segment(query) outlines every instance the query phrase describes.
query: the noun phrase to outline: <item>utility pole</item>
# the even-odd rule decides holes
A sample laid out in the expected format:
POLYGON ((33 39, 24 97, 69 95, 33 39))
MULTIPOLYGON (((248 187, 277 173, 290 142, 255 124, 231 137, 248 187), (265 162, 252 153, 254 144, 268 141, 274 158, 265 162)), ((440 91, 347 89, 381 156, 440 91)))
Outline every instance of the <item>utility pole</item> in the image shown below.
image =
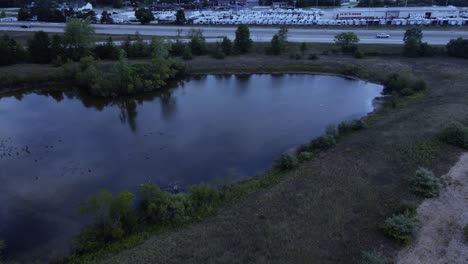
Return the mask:
POLYGON ((405 5, 406 8, 407 6, 408 0, 406 0, 405 5))

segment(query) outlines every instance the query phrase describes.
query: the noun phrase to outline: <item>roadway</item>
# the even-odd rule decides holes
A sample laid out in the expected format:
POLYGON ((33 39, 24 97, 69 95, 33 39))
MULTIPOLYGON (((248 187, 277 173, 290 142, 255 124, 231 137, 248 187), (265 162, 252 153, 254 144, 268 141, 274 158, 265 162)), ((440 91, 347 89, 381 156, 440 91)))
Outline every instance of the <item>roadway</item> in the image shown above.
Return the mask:
MULTIPOLYGON (((324 29, 290 28, 288 34, 288 40, 293 42, 326 43, 330 43, 334 42, 334 36, 340 32, 351 31, 356 33, 360 39, 360 43, 377 44, 402 44, 405 30, 384 28, 380 29, 367 29, 364 27, 361 29, 324 29), (374 36, 383 32, 390 34, 390 38, 386 39, 378 39, 374 36)), ((214 41, 225 36, 234 40, 236 27, 232 26, 185 26, 151 25, 116 25, 94 24, 96 34, 127 35, 132 35, 138 32, 142 35, 149 35, 171 37, 176 36, 180 33, 182 36, 186 36, 187 32, 192 28, 201 29, 208 41, 214 41)), ((65 25, 62 23, 30 23, 31 28, 20 28, 25 23, 15 22, 2 22, 0 25, 0 31, 37 31, 42 30, 46 32, 55 33, 63 32, 65 25)), ((423 30, 423 41, 437 45, 444 45, 451 39, 459 37, 468 38, 468 31, 454 29, 452 30, 423 30)), ((278 31, 279 27, 254 27, 250 27, 251 37, 253 41, 263 42, 270 41, 273 35, 278 31)))

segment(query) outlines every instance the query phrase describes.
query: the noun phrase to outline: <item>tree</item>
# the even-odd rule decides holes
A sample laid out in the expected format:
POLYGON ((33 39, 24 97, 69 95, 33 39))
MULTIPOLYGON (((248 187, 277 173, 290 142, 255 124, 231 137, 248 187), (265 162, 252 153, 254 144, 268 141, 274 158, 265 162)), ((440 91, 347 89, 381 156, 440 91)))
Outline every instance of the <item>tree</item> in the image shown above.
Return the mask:
POLYGON ((459 38, 450 40, 448 44, 446 46, 447 52, 449 56, 464 58, 468 58, 468 40, 460 37, 459 38))
POLYGON ((248 53, 250 50, 252 46, 253 41, 250 38, 250 32, 248 26, 244 24, 240 24, 237 29, 235 33, 234 48, 237 53, 241 54, 248 53))
POLYGON ((304 55, 308 48, 307 45, 307 43, 303 42, 302 41, 300 48, 300 52, 301 50, 302 55, 304 55))
POLYGON ((431 47, 426 43, 422 43, 422 41, 423 35, 421 30, 417 28, 413 28, 406 30, 403 40, 404 40, 404 48, 403 55, 409 57, 415 57, 429 55, 432 53, 432 47, 431 47))
POLYGON ((101 17, 100 22, 102 24, 113 24, 113 20, 111 16, 111 14, 106 11, 104 11, 101 13, 101 17))
POLYGON ((64 46, 63 40, 61 36, 56 34, 52 37, 50 48, 50 56, 51 60, 55 60, 55 61, 60 63, 66 56, 66 52, 64 46))
POLYGON ((32 18, 32 14, 30 13, 29 9, 25 8, 20 8, 18 12, 18 16, 17 17, 18 21, 28 21, 32 18))
POLYGON ((217 42, 216 42, 214 47, 211 51, 211 55, 213 58, 220 59, 224 59, 226 55, 224 53, 221 47, 221 43, 217 42))
POLYGON ((283 49, 282 46, 282 42, 281 44, 280 38, 278 34, 276 34, 272 37, 272 41, 271 39, 269 50, 267 50, 267 53, 269 53, 273 55, 280 55, 283 49))
POLYGON ((68 52, 70 57, 74 60, 78 60, 82 57, 90 54, 95 44, 95 31, 88 21, 80 21, 79 19, 75 19, 71 18, 67 23, 65 28, 64 39, 64 45, 68 52))
POLYGON ((416 28, 412 28, 407 30, 406 29, 403 40, 406 43, 409 39, 413 38, 419 43, 421 43, 422 42, 423 34, 421 30, 421 29, 416 28))
POLYGON ((343 52, 354 52, 357 48, 357 43, 360 41, 357 35, 353 32, 344 32, 339 34, 335 35, 335 43, 340 47, 343 52))
POLYGON ((270 41, 270 46, 267 50, 267 53, 275 55, 279 55, 285 51, 286 50, 287 40, 287 34, 288 30, 286 26, 282 26, 278 32, 278 33, 273 36, 271 42, 270 41))
POLYGON ((118 48, 116 47, 115 46, 113 42, 112 37, 109 37, 106 42, 105 44, 97 45, 95 48, 95 53, 97 58, 102 59, 106 59, 113 60, 118 59, 118 48))
POLYGON ((146 24, 150 22, 155 19, 155 18, 151 10, 144 8, 140 8, 135 11, 135 17, 139 20, 141 24, 146 24))
POLYGON ((176 14, 176 24, 180 25, 185 24, 186 20, 185 13, 183 9, 179 9, 176 14))
POLYGON ((28 49, 29 55, 32 61, 36 63, 49 63, 50 61, 50 40, 48 34, 43 31, 37 31, 33 36, 33 38, 28 40, 28 49))
POLYGON ((8 35, 4 35, 0 40, 0 65, 8 65, 13 64, 24 59, 24 50, 23 50, 21 45, 17 43, 14 39, 10 38, 8 35))
POLYGON ((190 39, 189 45, 191 50, 191 53, 195 55, 202 55, 206 53, 206 41, 201 30, 191 29, 188 34, 188 36, 190 39))
POLYGON ((224 37, 222 42, 221 43, 221 48, 223 52, 226 56, 228 56, 232 54, 232 42, 229 38, 225 37, 224 37))

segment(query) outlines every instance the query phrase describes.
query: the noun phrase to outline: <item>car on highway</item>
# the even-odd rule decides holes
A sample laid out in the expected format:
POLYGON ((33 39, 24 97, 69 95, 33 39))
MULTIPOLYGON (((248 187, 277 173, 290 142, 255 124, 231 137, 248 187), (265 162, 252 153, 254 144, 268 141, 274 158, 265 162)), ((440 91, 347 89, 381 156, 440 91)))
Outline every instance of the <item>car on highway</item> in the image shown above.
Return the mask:
POLYGON ((386 33, 380 33, 376 35, 376 38, 390 38, 390 35, 386 33))
POLYGON ((23 28, 31 28, 31 25, 24 24, 19 27, 23 28))

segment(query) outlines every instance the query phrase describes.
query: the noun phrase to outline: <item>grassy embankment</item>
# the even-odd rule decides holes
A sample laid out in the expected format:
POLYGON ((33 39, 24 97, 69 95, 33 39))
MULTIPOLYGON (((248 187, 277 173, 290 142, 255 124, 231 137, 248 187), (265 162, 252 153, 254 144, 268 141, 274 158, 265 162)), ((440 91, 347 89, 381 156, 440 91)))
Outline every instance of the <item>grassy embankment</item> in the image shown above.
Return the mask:
MULTIPOLYGON (((105 250, 89 256, 75 259, 75 264, 98 258, 108 263, 148 263, 157 259, 162 263, 223 263, 271 262, 286 263, 357 263, 362 251, 375 249, 390 257, 399 247, 383 236, 380 227, 385 218, 393 214, 402 200, 419 201, 417 197, 411 194, 407 185, 407 180, 418 166, 426 166, 440 176, 452 165, 462 150, 440 143, 435 136, 446 122, 453 119, 465 121, 468 110, 467 95, 464 89, 468 77, 463 74, 468 68, 465 61, 445 58, 429 59, 405 59, 398 57, 371 57, 361 60, 333 55, 320 56, 318 61, 299 60, 261 55, 249 55, 217 60, 206 57, 199 57, 187 62, 190 72, 242 73, 247 72, 327 72, 358 76, 371 80, 378 80, 379 74, 395 71, 403 67, 408 67, 429 82, 431 89, 426 93, 398 99, 392 107, 386 107, 368 118, 371 128, 342 138, 336 147, 322 153, 293 171, 284 173, 269 173, 230 186, 230 197, 217 215, 175 232, 164 232, 169 229, 150 230, 111 245, 105 250), (114 253, 132 247, 128 252, 114 253)), ((8 67, 0 70, 8 71, 12 69, 8 67)))
MULTIPOLYGON (((370 128, 346 137, 339 142, 337 146, 291 172, 283 174, 267 174, 236 185, 240 198, 224 206, 219 214, 176 232, 153 236, 142 245, 105 259, 102 263, 148 263, 156 259, 164 263, 358 263, 363 250, 377 250, 390 258, 401 247, 384 237, 380 227, 385 219, 396 211, 402 200, 421 201, 410 192, 408 182, 417 167, 424 166, 433 170, 437 176, 443 175, 459 156, 461 149, 441 143, 435 136, 449 120, 467 121, 466 114, 468 110, 466 87, 468 66, 465 61, 445 58, 429 59, 408 59, 393 57, 356 60, 345 58, 321 58, 320 65, 351 64, 387 71, 406 66, 428 81, 431 87, 425 96, 419 95, 399 100, 394 108, 386 108, 370 117, 370 128)), ((242 72, 263 67, 261 58, 244 58, 221 62, 230 65, 226 71, 233 71, 236 67, 242 72)), ((210 59, 212 71, 220 72, 221 63, 210 59)), ((304 71, 310 62, 303 62, 300 67, 304 71)), ((282 64, 269 60, 273 64, 280 70, 282 64)), ((196 60, 190 63, 194 67, 201 62, 196 60)))

